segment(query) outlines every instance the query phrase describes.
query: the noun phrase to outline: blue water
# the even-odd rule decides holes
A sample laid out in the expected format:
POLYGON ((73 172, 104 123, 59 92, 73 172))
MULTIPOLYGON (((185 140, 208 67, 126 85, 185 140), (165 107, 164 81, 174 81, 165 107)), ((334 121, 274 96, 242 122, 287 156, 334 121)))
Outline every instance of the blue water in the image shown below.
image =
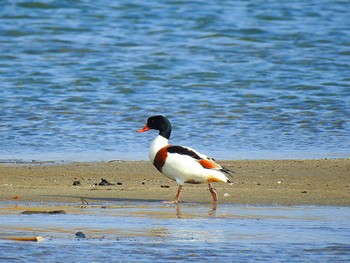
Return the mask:
POLYGON ((173 125, 172 142, 189 146, 217 158, 228 159, 257 158, 293 158, 350 157, 350 2, 321 0, 299 1, 171 1, 45 0, 2 0, 0 11, 0 159, 82 160, 147 159, 147 148, 155 134, 135 134, 135 130, 143 127, 148 116, 162 114, 169 117, 173 125))
POLYGON ((199 204, 165 205, 154 202, 121 202, 117 201, 103 204, 83 207, 68 205, 64 207, 51 204, 42 204, 33 209, 50 210, 63 209, 68 213, 61 215, 23 215, 19 212, 32 209, 34 204, 15 206, 3 203, 0 212, 0 260, 6 262, 124 262, 284 262, 350 262, 350 230, 349 225, 350 215, 348 207, 329 207, 307 206, 288 207, 278 206, 246 207, 231 205, 220 205, 214 214, 209 205, 199 204), (38 243, 30 242, 17 242, 6 239, 10 237, 31 237, 34 236, 44 236, 44 241, 38 243), (75 235, 79 230, 85 234, 85 239, 77 239, 75 235))

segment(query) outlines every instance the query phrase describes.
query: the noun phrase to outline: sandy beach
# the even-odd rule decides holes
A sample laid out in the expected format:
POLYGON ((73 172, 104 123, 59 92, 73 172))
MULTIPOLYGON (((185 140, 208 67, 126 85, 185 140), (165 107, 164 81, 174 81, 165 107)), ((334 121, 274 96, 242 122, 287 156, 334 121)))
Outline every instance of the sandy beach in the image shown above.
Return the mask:
MULTIPOLYGON (((128 200, 133 201, 144 200, 157 201, 169 201, 173 199, 178 187, 176 183, 168 179, 157 171, 149 161, 112 161, 110 162, 73 163, 56 164, 50 163, 4 163, 0 165, 0 201, 33 202, 58 202, 81 203, 82 198, 90 203, 111 201, 115 202, 128 200), (102 178, 112 185, 100 185, 102 178)), ((218 161, 222 165, 235 171, 234 184, 215 183, 215 187, 219 195, 219 203, 262 205, 319 205, 350 206, 350 159, 326 159, 324 160, 248 160, 218 161)), ((206 184, 198 185, 185 184, 181 199, 184 203, 188 202, 211 203, 211 197, 206 184)))

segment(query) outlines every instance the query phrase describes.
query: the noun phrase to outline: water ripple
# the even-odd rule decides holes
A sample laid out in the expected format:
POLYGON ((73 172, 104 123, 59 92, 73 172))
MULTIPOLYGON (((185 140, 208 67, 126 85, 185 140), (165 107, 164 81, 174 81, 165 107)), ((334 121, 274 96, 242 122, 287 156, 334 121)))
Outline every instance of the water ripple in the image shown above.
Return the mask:
POLYGON ((199 2, 165 1, 156 3, 135 1, 44 1, 5 1, 0 12, 0 72, 2 87, 0 91, 0 130, 2 138, 0 153, 4 158, 25 158, 37 154, 46 159, 51 152, 64 157, 69 152, 78 156, 83 152, 104 158, 147 158, 147 149, 151 135, 138 137, 132 131, 142 126, 149 115, 162 113, 170 117, 174 127, 174 141, 211 153, 218 158, 289 158, 348 157, 350 146, 348 138, 350 134, 349 115, 350 69, 348 2, 336 1, 330 6, 327 1, 295 3, 237 1, 203 4, 199 2), (141 152, 135 155, 135 149, 141 152))

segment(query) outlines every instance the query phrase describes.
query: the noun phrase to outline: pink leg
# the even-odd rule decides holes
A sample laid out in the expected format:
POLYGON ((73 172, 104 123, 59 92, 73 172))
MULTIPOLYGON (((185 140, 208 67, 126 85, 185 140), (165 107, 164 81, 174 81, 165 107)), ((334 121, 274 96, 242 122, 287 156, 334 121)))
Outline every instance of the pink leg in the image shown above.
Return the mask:
POLYGON ((176 195, 174 201, 174 203, 178 203, 181 201, 179 199, 181 191, 182 191, 182 185, 179 185, 177 194, 176 195))
POLYGON ((218 196, 217 193, 210 183, 207 185, 209 186, 209 190, 213 197, 213 204, 216 204, 218 200, 218 196))
POLYGON ((176 204, 180 203, 179 196, 180 198, 180 194, 182 190, 182 185, 179 185, 177 193, 175 197, 174 201, 166 201, 163 203, 172 203, 176 204))

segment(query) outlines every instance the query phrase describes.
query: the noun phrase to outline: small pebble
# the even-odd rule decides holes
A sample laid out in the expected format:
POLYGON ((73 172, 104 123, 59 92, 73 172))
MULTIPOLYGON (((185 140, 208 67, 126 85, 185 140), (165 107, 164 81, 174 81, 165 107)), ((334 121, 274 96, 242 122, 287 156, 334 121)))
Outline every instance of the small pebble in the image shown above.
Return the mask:
POLYGON ((280 184, 283 182, 279 181, 276 183, 280 184))
POLYGON ((74 180, 76 181, 73 181, 73 186, 80 186, 81 184, 82 183, 78 180, 74 180))
POLYGON ((225 197, 229 197, 231 195, 228 193, 224 193, 223 197, 224 196, 225 197))
POLYGON ((76 238, 86 238, 86 236, 82 231, 78 231, 75 235, 76 238))
POLYGON ((106 186, 115 185, 111 183, 107 180, 103 178, 101 178, 101 182, 97 185, 102 186, 106 186))

